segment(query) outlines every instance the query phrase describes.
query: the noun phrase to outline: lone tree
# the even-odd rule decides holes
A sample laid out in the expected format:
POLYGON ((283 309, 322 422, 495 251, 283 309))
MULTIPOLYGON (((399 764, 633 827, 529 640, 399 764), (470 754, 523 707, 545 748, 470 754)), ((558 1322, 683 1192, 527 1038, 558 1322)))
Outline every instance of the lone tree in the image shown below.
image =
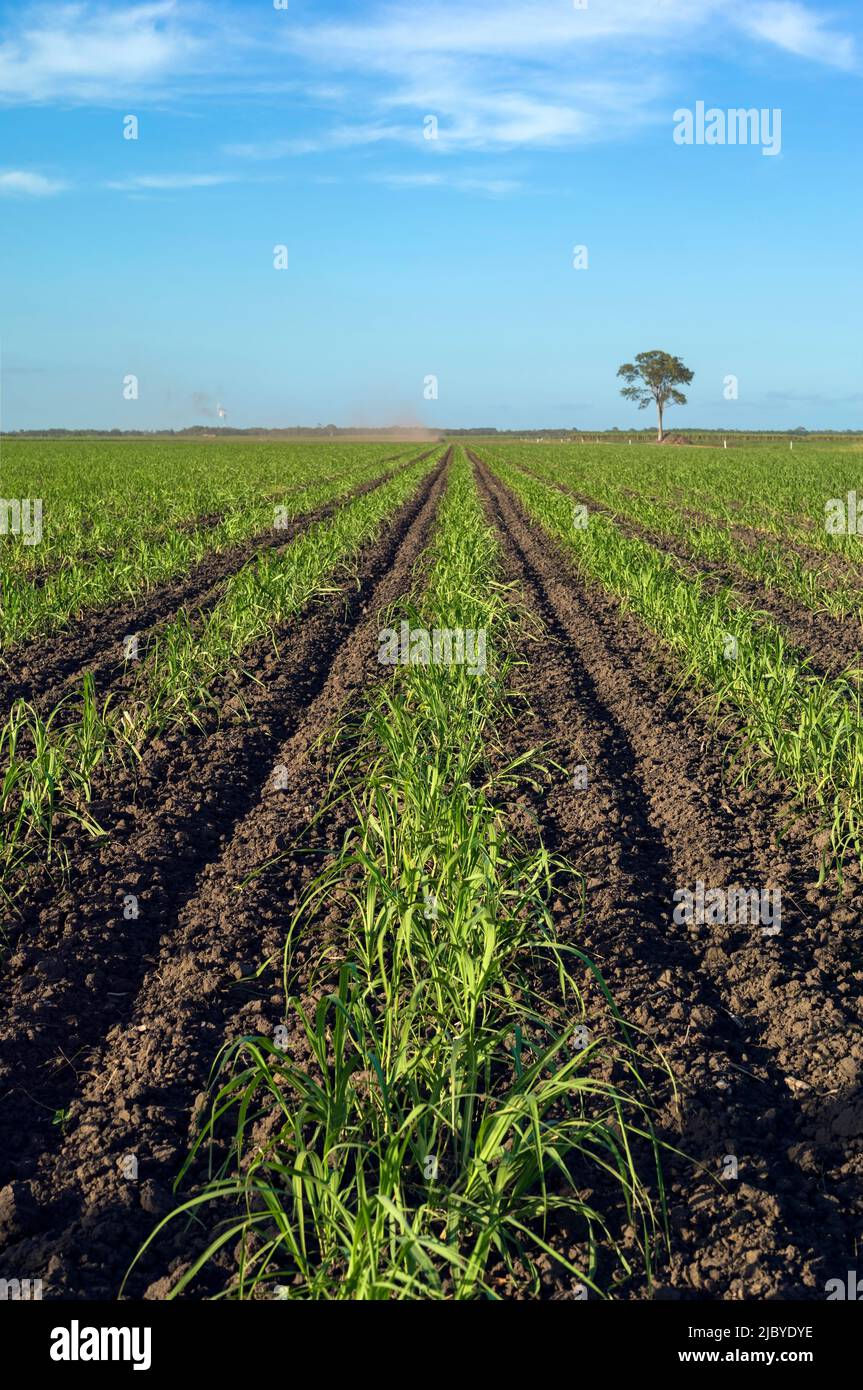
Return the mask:
POLYGON ((620 390, 623 396, 637 402, 640 410, 647 407, 651 402, 655 402, 658 414, 658 443, 663 441, 663 415, 667 403, 686 404, 686 397, 681 390, 677 389, 680 384, 687 385, 695 374, 685 366, 681 359, 659 350, 652 350, 636 355, 635 362, 622 365, 617 374, 625 379, 628 384, 620 390))

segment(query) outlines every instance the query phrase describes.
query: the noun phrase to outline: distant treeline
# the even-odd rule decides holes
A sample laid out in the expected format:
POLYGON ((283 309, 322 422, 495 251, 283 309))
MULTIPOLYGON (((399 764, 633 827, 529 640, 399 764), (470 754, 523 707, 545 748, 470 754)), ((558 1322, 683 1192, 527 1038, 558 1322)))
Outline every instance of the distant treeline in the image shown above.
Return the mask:
MULTIPOLYGON (((379 427, 297 426, 280 428, 197 425, 174 430, 67 429, 61 428, 3 431, 2 438, 208 438, 253 437, 273 439, 284 438, 383 438, 429 440, 464 437, 548 440, 616 440, 631 438, 639 442, 656 442, 656 428, 634 429, 581 429, 577 427, 548 429, 502 429, 492 426, 483 427, 430 429, 420 426, 389 426, 379 427)), ((850 439, 863 437, 863 429, 809 430, 800 426, 790 430, 701 429, 691 427, 667 432, 671 442, 699 442, 726 438, 738 442, 751 439, 765 442, 792 438, 825 439, 829 438, 850 439)))
MULTIPOLYGON (((583 429, 576 427, 561 429, 542 429, 504 430, 496 428, 442 429, 441 434, 446 437, 471 436, 492 436, 520 438, 568 439, 575 438, 645 438, 656 441, 656 427, 641 429, 624 429, 615 426, 610 429, 583 429)), ((802 426, 787 430, 766 430, 687 427, 678 431, 672 428, 666 431, 667 435, 674 436, 724 438, 787 439, 793 437, 863 437, 863 428, 839 430, 809 430, 802 426)))
POLYGON ((76 429, 56 428, 4 431, 3 437, 21 437, 56 438, 69 437, 101 438, 222 437, 236 436, 277 437, 374 437, 437 438, 442 432, 421 426, 339 427, 333 425, 312 427, 300 426, 279 428, 257 427, 244 428, 209 425, 202 425, 173 430, 133 430, 80 428, 76 429))

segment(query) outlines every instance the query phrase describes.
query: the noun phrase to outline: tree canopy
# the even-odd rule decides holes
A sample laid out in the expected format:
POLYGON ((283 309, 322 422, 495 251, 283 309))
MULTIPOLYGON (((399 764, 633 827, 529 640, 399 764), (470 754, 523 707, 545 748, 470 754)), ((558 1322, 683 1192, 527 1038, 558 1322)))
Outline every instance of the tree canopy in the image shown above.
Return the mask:
POLYGON ((635 401, 641 410, 654 402, 658 415, 658 441, 663 439, 663 416, 667 404, 685 404, 687 399, 678 386, 688 384, 693 378, 694 372, 686 367, 680 358, 660 350, 650 350, 637 355, 633 363, 624 363, 616 374, 628 383, 620 391, 625 398, 635 401))

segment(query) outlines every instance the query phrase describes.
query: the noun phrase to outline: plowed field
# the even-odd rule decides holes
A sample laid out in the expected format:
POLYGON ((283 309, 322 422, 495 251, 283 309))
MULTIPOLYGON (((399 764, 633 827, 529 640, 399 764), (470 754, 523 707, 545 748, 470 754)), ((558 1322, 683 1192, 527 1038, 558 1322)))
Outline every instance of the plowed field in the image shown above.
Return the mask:
MULTIPOLYGON (((163 507, 146 534, 89 520, 87 499, 66 496, 61 443, 12 459, 26 490, 44 489, 44 549, 4 536, 2 963, 0 967, 0 1278, 42 1279, 43 1298, 457 1298, 818 1298, 853 1265, 863 1209, 861 825, 860 584, 854 537, 823 536, 820 516, 841 461, 808 463, 740 511, 718 450, 675 450, 672 464, 605 448, 483 445, 475 447, 267 446, 245 460, 219 444, 217 489, 198 458, 180 512, 163 507)), ((175 460, 151 455, 132 464, 168 495, 175 460)), ((777 475, 753 456, 748 486, 777 475)))

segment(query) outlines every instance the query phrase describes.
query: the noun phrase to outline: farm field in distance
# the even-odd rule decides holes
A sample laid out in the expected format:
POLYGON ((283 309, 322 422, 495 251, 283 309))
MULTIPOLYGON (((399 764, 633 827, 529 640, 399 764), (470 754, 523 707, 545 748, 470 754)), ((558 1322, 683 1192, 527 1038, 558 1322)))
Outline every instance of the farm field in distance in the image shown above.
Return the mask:
POLYGON ((3 439, 3 491, 42 505, 2 538, 2 798, 0 990, 0 1278, 41 1280, 44 1299, 818 1299, 854 1265, 862 1211, 863 741, 860 658, 863 585, 855 511, 860 444, 830 440, 662 447, 453 436, 435 441, 3 439))

